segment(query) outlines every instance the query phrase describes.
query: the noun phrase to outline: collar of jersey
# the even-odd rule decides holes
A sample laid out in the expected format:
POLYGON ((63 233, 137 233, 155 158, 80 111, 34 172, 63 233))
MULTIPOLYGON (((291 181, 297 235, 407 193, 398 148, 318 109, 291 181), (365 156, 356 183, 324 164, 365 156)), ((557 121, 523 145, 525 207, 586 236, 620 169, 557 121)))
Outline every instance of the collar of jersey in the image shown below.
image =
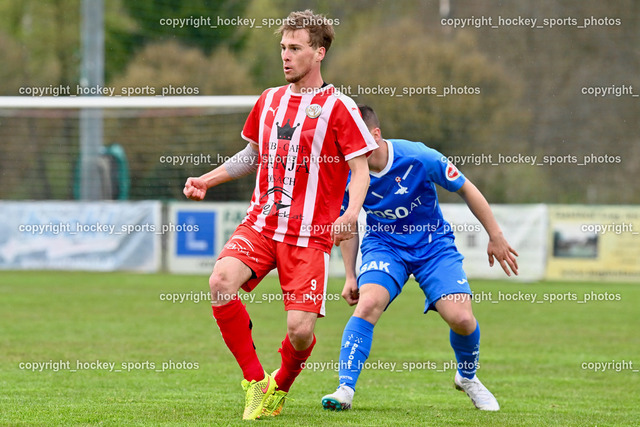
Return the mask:
MULTIPOLYGON (((325 84, 325 85, 319 88, 311 94, 315 95, 323 93, 330 88, 334 88, 333 84, 325 84)), ((289 95, 294 96, 298 96, 309 95, 306 93, 296 93, 292 92, 291 87, 291 82, 287 87, 286 91, 289 95)))
POLYGON ((393 163, 394 157, 394 149, 392 143, 388 140, 383 140, 387 143, 388 151, 388 161, 384 169, 379 172, 371 172, 370 170, 370 175, 374 177, 379 178, 383 176, 388 172, 391 167, 393 163))

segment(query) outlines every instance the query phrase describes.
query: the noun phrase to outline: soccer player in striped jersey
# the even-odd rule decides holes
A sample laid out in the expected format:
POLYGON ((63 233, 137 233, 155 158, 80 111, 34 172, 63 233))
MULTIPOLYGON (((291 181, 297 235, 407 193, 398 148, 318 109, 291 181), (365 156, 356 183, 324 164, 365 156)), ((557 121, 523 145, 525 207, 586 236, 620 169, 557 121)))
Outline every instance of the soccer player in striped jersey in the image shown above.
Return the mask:
POLYGON ((341 248, 346 270, 346 278, 342 295, 350 305, 358 304, 343 333, 339 369, 339 386, 336 392, 323 397, 322 404, 325 409, 340 410, 350 409, 357 381, 371 348, 374 326, 386 308, 399 294, 412 273, 426 296, 424 313, 435 308, 450 327, 450 342, 456 356, 457 366, 454 382, 456 388, 465 391, 479 410, 499 411, 499 404, 493 395, 476 376, 479 355, 480 329, 472 311, 470 295, 471 291, 462 264, 463 257, 456 249, 450 224, 443 217, 438 202, 435 184, 460 195, 488 233, 490 239, 487 251, 491 267, 496 259, 507 275, 517 274, 516 252, 505 239, 487 201, 476 187, 457 170, 443 155, 421 143, 397 139, 387 140, 382 139, 379 121, 374 111, 369 106, 360 106, 362 116, 379 146, 368 158, 371 177, 370 186, 363 206, 367 214, 367 230, 362 243, 362 264, 357 280, 355 269, 359 242, 357 238, 343 244, 341 248))
POLYGON ((246 216, 220 253, 209 280, 214 316, 226 344, 242 369, 244 379, 242 383, 246 392, 243 419, 255 419, 263 415, 276 415, 280 413, 291 385, 301 371, 315 344, 314 328, 317 318, 325 316, 325 301, 329 256, 332 245, 352 238, 369 181, 366 155, 378 146, 363 121, 355 103, 321 78, 321 65, 334 37, 333 27, 325 17, 308 11, 292 12, 279 30, 284 76, 289 84, 265 90, 248 116, 241 135, 248 143, 247 147, 216 169, 197 178, 188 178, 184 190, 185 197, 202 201, 207 190, 226 181, 257 171, 255 189, 246 216), (240 288, 249 292, 275 267, 278 271, 287 317, 287 333, 279 350, 282 359, 280 368, 270 374, 265 372, 257 356, 252 337, 252 324, 246 308, 236 296, 240 288), (350 202, 342 216, 340 210, 349 171, 351 173, 350 202))

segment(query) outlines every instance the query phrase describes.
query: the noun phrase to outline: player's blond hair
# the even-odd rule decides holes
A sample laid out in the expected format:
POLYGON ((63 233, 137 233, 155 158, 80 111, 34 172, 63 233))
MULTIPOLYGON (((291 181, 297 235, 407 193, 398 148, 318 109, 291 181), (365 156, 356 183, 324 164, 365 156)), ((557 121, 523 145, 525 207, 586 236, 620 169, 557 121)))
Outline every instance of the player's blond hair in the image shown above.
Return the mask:
POLYGON ((285 21, 275 33, 282 36, 284 32, 293 31, 301 29, 307 29, 310 39, 310 45, 314 48, 323 47, 327 53, 335 36, 335 32, 331 23, 324 15, 315 14, 312 10, 308 9, 304 11, 297 11, 291 12, 285 21))

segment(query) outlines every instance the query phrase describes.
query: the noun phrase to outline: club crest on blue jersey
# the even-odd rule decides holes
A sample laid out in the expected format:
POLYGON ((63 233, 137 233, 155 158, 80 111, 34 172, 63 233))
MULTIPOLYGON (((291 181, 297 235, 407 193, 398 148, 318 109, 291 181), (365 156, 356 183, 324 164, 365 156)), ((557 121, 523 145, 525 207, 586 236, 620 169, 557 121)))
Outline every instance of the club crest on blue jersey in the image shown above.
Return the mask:
POLYGON ((397 183, 399 187, 399 189, 393 194, 406 194, 408 191, 408 187, 402 186, 401 182, 403 178, 397 177, 396 176, 395 180, 397 183))
POLYGON ((448 162, 446 169, 446 177, 449 181, 453 181, 460 177, 460 173, 456 167, 450 162, 448 162))

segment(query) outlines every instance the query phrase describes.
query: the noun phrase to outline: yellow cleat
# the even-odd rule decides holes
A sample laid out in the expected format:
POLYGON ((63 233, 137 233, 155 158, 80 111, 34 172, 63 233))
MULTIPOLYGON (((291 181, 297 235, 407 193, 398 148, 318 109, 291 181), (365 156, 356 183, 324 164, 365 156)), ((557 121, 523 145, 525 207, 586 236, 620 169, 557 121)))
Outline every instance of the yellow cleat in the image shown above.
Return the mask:
POLYGON ((279 415, 282 411, 285 401, 285 399, 288 393, 280 390, 276 390, 268 399, 263 410, 263 415, 271 416, 275 416, 279 415))
POLYGON ((270 396, 272 396, 276 388, 275 380, 265 372, 265 376, 263 380, 259 381, 252 380, 251 382, 244 380, 242 382, 242 386, 246 393, 245 402, 245 407, 243 415, 243 420, 255 420, 261 416, 266 403, 270 396))
MULTIPOLYGON (((279 415, 282 411, 285 401, 288 392, 277 390, 268 398, 263 410, 263 415, 270 416, 275 416, 279 415)), ((271 374, 274 379, 278 371, 278 369, 271 374)), ((277 389, 277 383, 276 386, 277 389)))

